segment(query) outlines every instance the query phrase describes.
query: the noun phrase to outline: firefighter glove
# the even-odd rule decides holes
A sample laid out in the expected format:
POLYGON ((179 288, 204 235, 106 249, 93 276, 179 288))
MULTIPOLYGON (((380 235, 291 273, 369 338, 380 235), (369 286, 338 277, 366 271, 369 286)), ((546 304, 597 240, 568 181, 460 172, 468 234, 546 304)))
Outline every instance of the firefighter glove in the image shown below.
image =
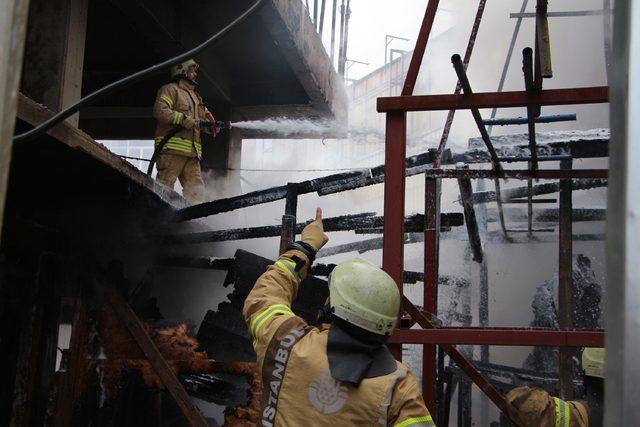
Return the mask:
POLYGON ((316 252, 325 245, 328 240, 327 236, 324 232, 322 220, 322 212, 321 208, 317 208, 316 213, 316 219, 305 227, 302 232, 301 241, 306 244, 312 247, 315 252, 316 252))

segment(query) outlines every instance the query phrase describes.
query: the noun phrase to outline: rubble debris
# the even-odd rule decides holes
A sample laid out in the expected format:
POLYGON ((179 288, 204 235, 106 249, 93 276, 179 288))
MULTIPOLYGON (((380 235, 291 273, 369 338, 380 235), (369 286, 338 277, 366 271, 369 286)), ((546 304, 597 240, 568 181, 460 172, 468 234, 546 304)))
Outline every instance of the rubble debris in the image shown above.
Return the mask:
MULTIPOLYGON (((573 261, 573 327, 577 329, 594 329, 602 327, 602 320, 601 303, 603 295, 602 286, 596 281, 595 274, 591 266, 591 261, 586 255, 578 254, 573 261)), ((557 292, 554 285, 547 280, 537 288, 532 305, 534 319, 531 323, 530 327, 559 329, 559 320, 555 300, 557 292)), ((523 364, 524 368, 540 372, 558 372, 559 366, 558 362, 557 349, 546 347, 534 347, 523 364)))
POLYGON ((250 381, 245 377, 227 374, 206 374, 200 374, 182 375, 181 381, 190 395, 212 403, 227 406, 247 406, 250 402, 249 391, 251 387, 250 381))
MULTIPOLYGON (((233 285, 233 291, 228 295, 229 300, 221 303, 215 311, 211 310, 207 312, 201 324, 197 334, 197 338, 202 348, 206 350, 208 355, 218 361, 254 361, 256 356, 252 346, 251 341, 247 327, 242 316, 242 308, 245 300, 256 281, 275 261, 239 249, 234 255, 236 262, 233 268, 229 270, 224 286, 233 285)), ((292 305, 292 310, 309 324, 316 324, 315 317, 318 309, 323 306, 328 296, 328 289, 327 282, 316 277, 310 276, 299 285, 297 296, 292 305)))
MULTIPOLYGON (((140 371, 143 381, 147 386, 158 389, 164 389, 164 385, 131 334, 123 326, 121 321, 110 306, 105 306, 102 311, 102 316, 100 324, 100 334, 106 358, 104 364, 105 374, 103 380, 107 390, 113 390, 121 376, 124 369, 134 368, 140 371)), ((170 327, 161 327, 157 328, 145 322, 144 328, 170 367, 171 371, 176 375, 191 373, 211 372, 212 362, 204 351, 199 351, 199 342, 188 334, 188 327, 184 324, 180 324, 170 327)))
POLYGON ((253 427, 257 425, 260 420, 260 413, 262 406, 262 380, 261 375, 256 364, 252 363, 237 362, 233 363, 223 364, 221 372, 237 375, 242 375, 251 379, 251 387, 248 392, 249 403, 245 405, 240 405, 233 407, 229 407, 225 412, 225 420, 224 425, 238 427, 253 427))

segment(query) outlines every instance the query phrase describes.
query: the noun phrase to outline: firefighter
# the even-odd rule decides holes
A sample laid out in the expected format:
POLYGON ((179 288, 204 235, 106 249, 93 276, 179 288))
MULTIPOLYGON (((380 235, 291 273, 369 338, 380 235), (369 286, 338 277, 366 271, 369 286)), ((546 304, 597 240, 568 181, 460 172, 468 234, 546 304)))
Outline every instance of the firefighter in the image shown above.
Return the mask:
POLYGON ((507 399, 514 408, 513 419, 521 427, 601 427, 603 422, 603 394, 605 350, 600 348, 586 348, 582 355, 582 365, 584 370, 585 400, 565 401, 551 396, 544 390, 538 388, 518 387, 510 391, 507 395, 507 399))
POLYGON ((299 284, 305 278, 317 252, 328 240, 323 230, 322 211, 318 207, 315 220, 303 229, 301 241, 291 244, 285 253, 258 279, 244 304, 243 315, 249 327, 263 381, 263 395, 259 426, 323 426, 378 425, 424 427, 435 426, 422 398, 417 381, 403 364, 395 360, 384 343, 394 330, 400 306, 400 295, 394 280, 381 269, 362 259, 347 261, 336 266, 329 278, 329 298, 323 311, 325 318, 320 328, 312 327, 293 313, 290 307, 297 293, 299 284))
POLYGON ((153 115, 158 122, 155 137, 156 150, 163 139, 177 126, 179 130, 166 141, 156 161, 157 173, 157 180, 173 189, 175 181, 179 179, 182 186, 185 199, 192 204, 202 203, 204 199, 204 183, 201 175, 200 160, 202 156, 201 131, 215 135, 215 130, 201 128, 201 123, 210 122, 215 122, 213 116, 204 104, 202 98, 196 91, 198 71, 199 65, 193 60, 189 60, 171 68, 172 82, 159 89, 154 106, 153 115))

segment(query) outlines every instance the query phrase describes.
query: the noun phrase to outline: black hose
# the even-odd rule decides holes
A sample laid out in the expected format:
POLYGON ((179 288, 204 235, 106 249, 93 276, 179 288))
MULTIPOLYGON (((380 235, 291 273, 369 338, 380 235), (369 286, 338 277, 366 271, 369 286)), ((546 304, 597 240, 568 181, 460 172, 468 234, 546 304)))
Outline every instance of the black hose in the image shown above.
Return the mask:
POLYGON ((154 152, 149 162, 147 173, 148 176, 151 176, 154 166, 160 154, 163 150, 169 139, 176 135, 181 129, 181 126, 178 125, 171 129, 167 135, 158 143, 154 150, 154 152))
POLYGON ((74 114, 83 107, 100 98, 139 80, 146 76, 162 69, 182 62, 194 56, 225 35, 233 28, 241 23, 258 9, 266 0, 257 0, 254 4, 234 20, 206 41, 194 48, 182 54, 158 64, 152 66, 116 81, 86 96, 71 106, 60 112, 31 130, 13 137, 13 143, 29 141, 42 135, 52 127, 74 114))

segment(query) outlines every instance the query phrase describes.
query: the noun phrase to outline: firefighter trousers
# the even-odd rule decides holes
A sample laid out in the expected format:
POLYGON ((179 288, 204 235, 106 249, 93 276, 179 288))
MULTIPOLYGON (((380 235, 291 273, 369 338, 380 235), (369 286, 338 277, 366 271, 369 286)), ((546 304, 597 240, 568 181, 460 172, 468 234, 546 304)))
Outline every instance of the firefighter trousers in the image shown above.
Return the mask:
POLYGON ((156 163, 157 171, 157 180, 167 186, 173 188, 176 180, 178 178, 183 188, 183 195, 188 202, 192 204, 198 204, 204 202, 204 183, 201 175, 200 162, 197 157, 190 157, 167 153, 161 153, 158 158, 156 163))

